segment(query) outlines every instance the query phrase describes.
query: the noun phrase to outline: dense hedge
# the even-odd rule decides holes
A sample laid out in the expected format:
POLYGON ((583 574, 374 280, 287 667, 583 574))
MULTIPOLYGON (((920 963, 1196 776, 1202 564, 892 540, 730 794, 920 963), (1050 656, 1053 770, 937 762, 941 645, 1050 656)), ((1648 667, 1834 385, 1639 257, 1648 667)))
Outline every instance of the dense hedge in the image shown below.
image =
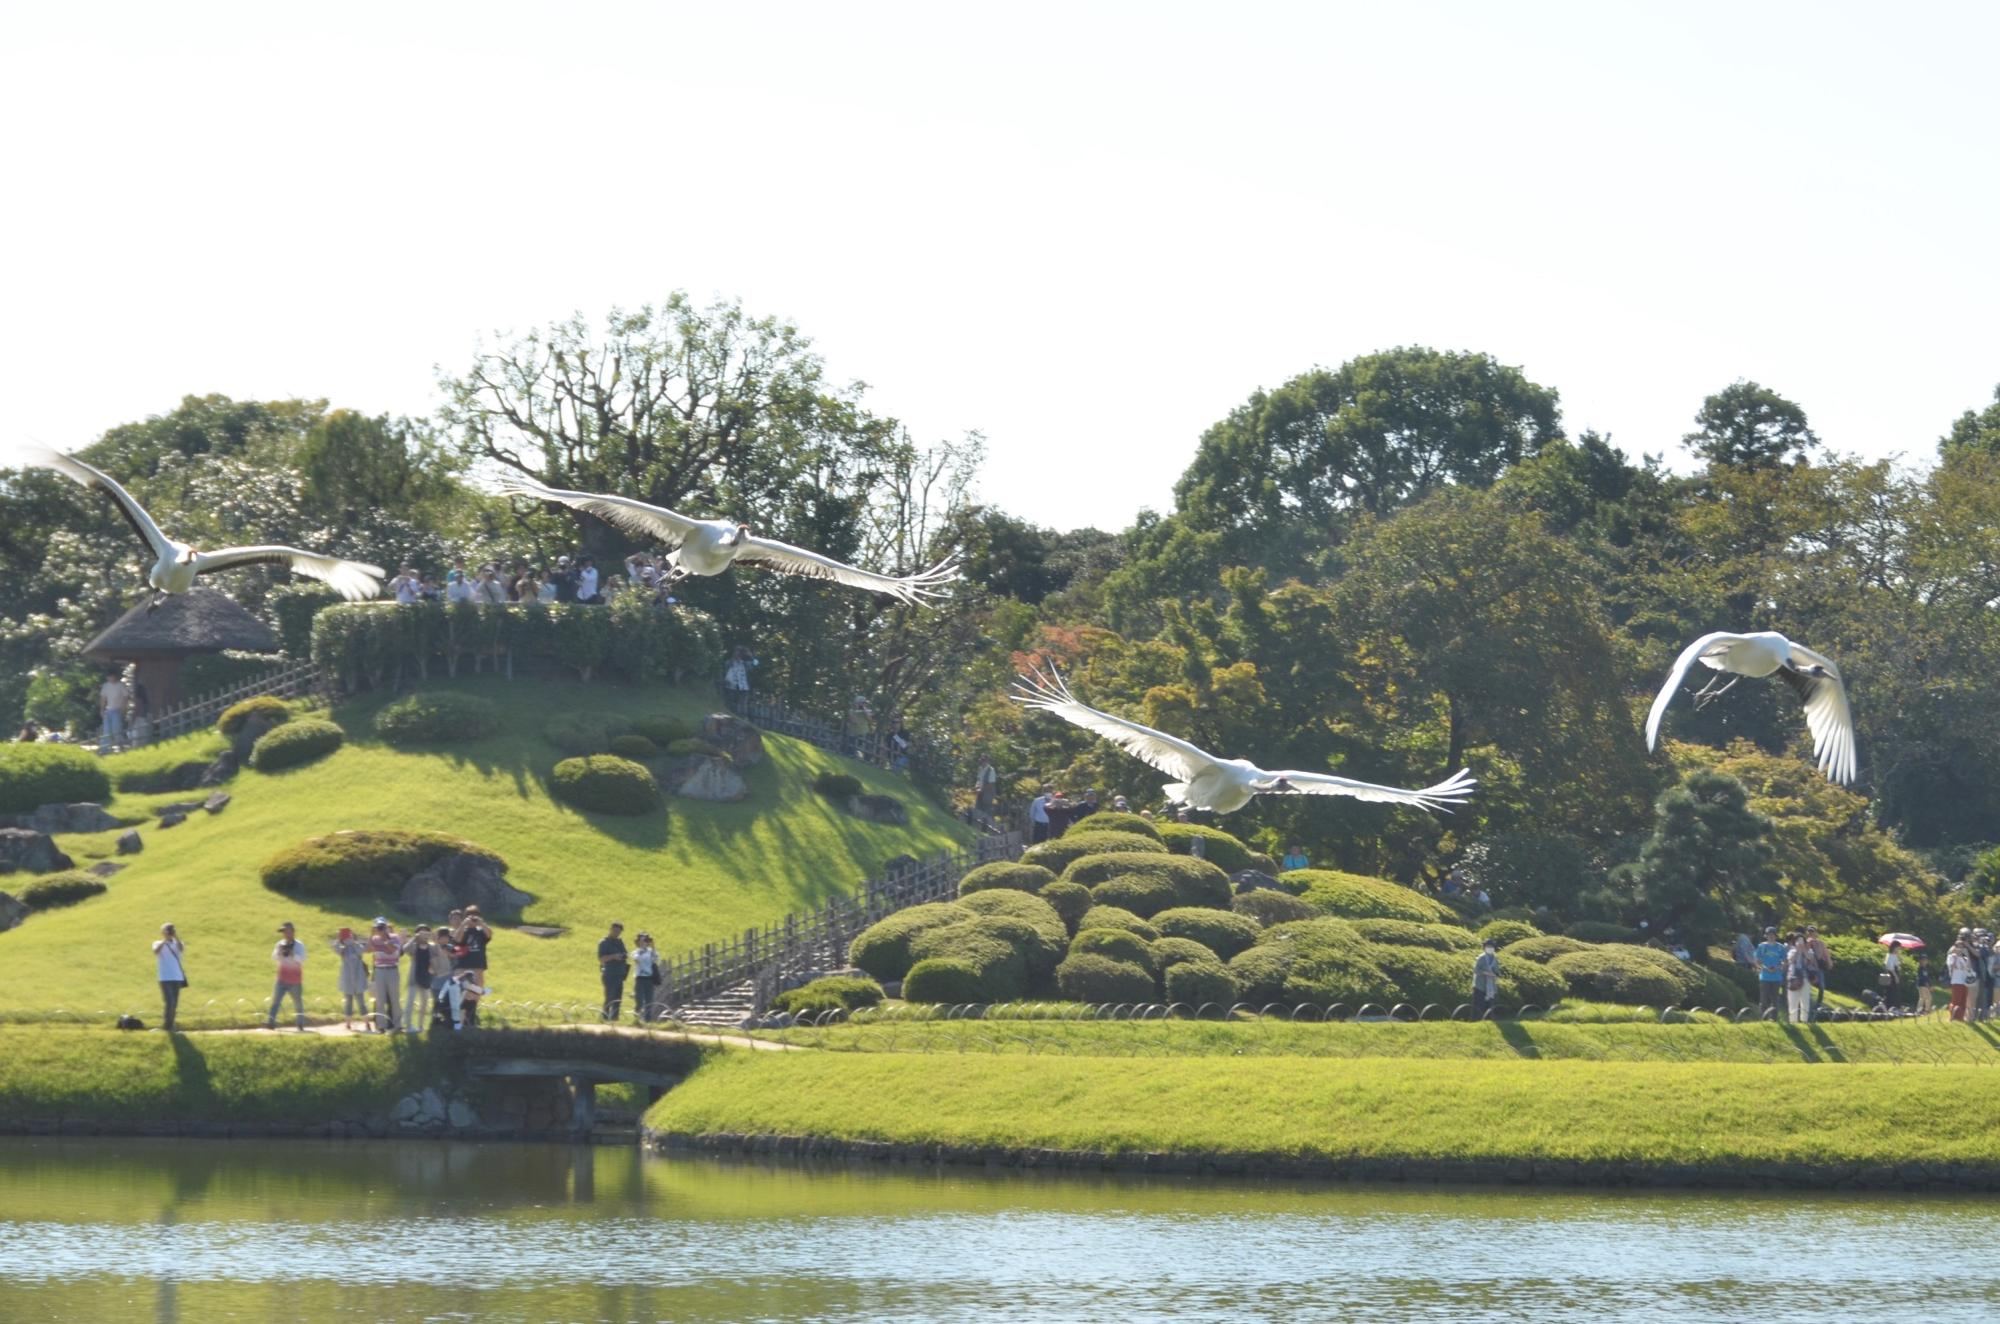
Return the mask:
POLYGON ((1112 831, 1127 832, 1146 837, 1155 841, 1161 841, 1160 832, 1153 822, 1137 814, 1110 810, 1100 810, 1079 821, 1072 830, 1095 832, 1112 831))
POLYGON ((562 753, 573 756, 582 756, 608 752, 610 736, 602 720, 571 715, 552 720, 542 728, 542 737, 562 753))
POLYGON ((835 1010, 854 1010, 879 1004, 884 999, 884 989, 873 979, 850 976, 825 976, 777 995, 770 1004, 771 1011, 791 1014, 822 1013, 835 1010))
POLYGON ((917 1003, 948 1004, 978 1003, 987 1001, 980 971, 965 960, 949 958, 931 958, 920 962, 910 969, 903 981, 902 994, 906 1001, 917 1003))
POLYGON ((1036 896, 1010 889, 995 889, 962 897, 959 904, 977 916, 1009 918, 1028 925, 1036 933, 1037 943, 1028 953, 1032 969, 1037 975, 1046 974, 1060 960, 1069 941, 1069 929, 1059 912, 1048 902, 1036 896))
POLYGON ((1288 893, 1268 888, 1259 888, 1238 894, 1231 900, 1231 909, 1237 913, 1249 916, 1265 927, 1311 917, 1316 913, 1303 900, 1288 893))
POLYGON ((500 728, 499 710, 490 701, 471 695, 446 691, 413 694, 389 704, 377 713, 374 724, 377 735, 390 744, 403 747, 469 742, 486 738, 500 728))
POLYGON ((1119 907, 1104 905, 1094 905, 1079 918, 1077 932, 1090 928, 1119 928, 1136 934, 1150 943, 1160 936, 1155 928, 1129 911, 1119 907))
POLYGON ((631 723, 631 731, 644 737, 663 748, 679 740, 692 738, 699 733, 698 725, 670 715, 658 714, 639 717, 631 723))
POLYGON ((1172 966, 1165 971, 1163 982, 1165 999, 1171 1003, 1179 1003, 1195 1010, 1209 1003, 1225 1009, 1235 1003, 1241 992, 1241 985, 1233 974, 1220 962, 1187 962, 1172 966))
POLYGON ((1030 846, 1021 857, 1022 862, 1047 868, 1061 876, 1073 861, 1088 855, 1122 853, 1128 854, 1165 855, 1167 851, 1159 842, 1135 833, 1117 831, 1097 832, 1079 828, 1071 830, 1062 837, 1030 846))
POLYGON ((1448 925, 1420 924, 1404 920, 1382 919, 1359 919, 1351 922, 1356 932, 1369 942, 1399 946, 1417 946, 1448 953, 1477 951, 1482 941, 1467 930, 1448 925))
POLYGON ((1262 1003, 1274 1001, 1326 1005, 1339 1002, 1355 1008, 1366 1002, 1383 1002, 1389 979, 1370 957, 1371 946, 1346 922, 1336 919, 1316 919, 1279 925, 1265 931, 1258 944, 1230 960, 1229 967, 1243 985, 1246 999, 1262 1003))
POLYGON ((9 743, 0 745, 0 814, 26 814, 45 804, 94 802, 103 803, 111 797, 111 783, 98 758, 82 748, 63 744, 9 743))
POLYGON ((1481 943, 1490 939, 1502 947, 1518 941, 1543 936, 1543 931, 1531 924, 1521 920, 1496 918, 1482 925, 1474 935, 1481 943))
POLYGON ((925 930, 911 941, 910 952, 918 965, 935 958, 965 963, 977 973, 980 1002, 1004 1002, 1023 996, 1034 974, 1034 955, 1041 939, 1032 926, 1020 920, 1002 916, 980 916, 955 924, 925 930))
MULTIPOLYGON (((712 757, 725 756, 725 751, 719 746, 709 741, 696 737, 683 737, 668 744, 665 748, 665 753, 676 758, 695 756, 712 757)), ((860 782, 850 777, 846 780, 852 782, 857 789, 852 794, 860 794, 860 782)), ((838 798, 844 803, 846 796, 829 796, 829 798, 838 798)), ((628 736, 621 739, 644 738, 628 736)))
POLYGON ((1605 943, 1635 943, 1644 936, 1636 930, 1621 924, 1598 921, 1583 920, 1569 924, 1563 931, 1563 935, 1594 944, 1605 943))
POLYGON ((642 762, 657 757, 660 752, 659 746, 650 739, 635 732, 617 736, 610 741, 609 751, 612 755, 636 762, 642 762))
POLYGON ((1203 857, 1230 874, 1251 870, 1272 874, 1276 872, 1276 864, 1269 856, 1254 850, 1239 839, 1226 831, 1201 825, 1171 822, 1157 824, 1158 836, 1172 853, 1179 855, 1190 855, 1193 851, 1192 843, 1198 839, 1203 843, 1203 857))
POLYGON ((1126 930, 1110 928, 1087 928, 1080 930, 1069 945, 1068 952, 1071 957, 1083 954, 1093 954, 1128 963, 1150 970, 1155 967, 1150 944, 1139 936, 1126 930))
POLYGON ((1180 938, 1192 940, 1206 946, 1224 960, 1253 945, 1261 934, 1261 927, 1255 920, 1232 911, 1198 907, 1178 907, 1155 914, 1150 921, 1164 938, 1180 938))
POLYGON ((1155 1000, 1156 992, 1153 974, 1142 966, 1087 952, 1070 956, 1056 969, 1056 982, 1062 997, 1072 1001, 1094 1003, 1147 1003, 1155 1000))
POLYGON ((1592 950, 1592 945, 1581 940, 1558 935, 1547 935, 1518 940, 1502 948, 1499 953, 1503 958, 1530 961, 1545 964, 1561 956, 1575 952, 1592 950))
POLYGON ((1422 923, 1450 923, 1456 916, 1448 907, 1411 889, 1379 879, 1329 870, 1290 871, 1280 880, 1291 886, 1300 886, 1300 897, 1319 914, 1347 919, 1376 918, 1399 919, 1422 923))
POLYGON ((77 870, 65 870, 37 877, 14 892, 16 899, 33 911, 43 911, 73 904, 105 892, 107 887, 103 880, 89 873, 77 870))
POLYGON ((1056 910, 1070 931, 1076 931, 1081 921, 1096 902, 1088 890, 1076 884, 1058 881, 1044 885, 1038 895, 1056 910))
POLYGON ((317 664, 340 675, 349 689, 364 681, 379 687, 393 676, 413 671, 422 675, 439 662, 451 670, 462 655, 538 657, 572 669, 587 680, 602 672, 633 681, 669 680, 713 674, 722 660, 717 627, 708 614, 684 606, 662 607, 634 594, 621 596, 607 606, 523 604, 511 605, 369 603, 333 606, 318 611, 313 620, 311 654, 317 664))
POLYGON ((304 765, 328 756, 344 744, 345 732, 331 721, 305 717, 274 728, 259 738, 252 747, 249 758, 250 767, 262 772, 272 772, 304 765))
POLYGON ((225 709, 218 718, 217 727, 222 735, 230 737, 236 736, 252 718, 261 717, 280 724, 291 719, 292 709, 286 700, 271 695, 260 695, 241 701, 225 709))
POLYGON ((1162 937, 1150 945, 1153 965, 1163 972, 1178 964, 1191 961, 1221 964, 1222 960, 1213 950, 1192 939, 1180 937, 1162 937))
MULTIPOLYGON (((1865 992, 1880 992, 1877 978, 1884 968, 1885 947, 1866 936, 1835 935, 1824 938, 1833 963, 1826 980, 1828 989, 1858 998, 1865 992)), ((1906 983, 1915 980, 1912 958, 1921 959, 1923 954, 1905 952, 1902 976, 1906 983)), ((1934 970, 1942 986, 1948 989, 1941 972, 1934 970)))
POLYGON ((1040 866, 1002 861, 997 861, 972 868, 961 880, 957 889, 961 897, 990 889, 1008 889, 1028 893, 1039 893, 1047 884, 1056 881, 1056 875, 1040 866))
POLYGON ((963 922, 974 917, 973 912, 955 903, 944 902, 913 906, 892 914, 861 932, 850 945, 849 962, 877 979, 886 982, 904 978, 912 965, 910 946, 914 939, 930 929, 963 922))
POLYGON ((1684 995, 1680 983, 1649 962, 1633 959, 1626 948, 1601 947, 1559 956, 1545 968, 1564 978, 1572 995, 1580 998, 1657 1007, 1684 1002, 1684 995))
POLYGON ((656 812, 665 803, 652 773, 642 765, 613 755, 597 755, 563 760, 551 771, 550 790, 553 797, 582 811, 629 816, 656 812))
POLYGON ((1165 855, 1096 854, 1078 858, 1065 869, 1063 880, 1090 887, 1100 903, 1123 907, 1143 916, 1174 906, 1229 907, 1233 895, 1229 877, 1210 861, 1165 855))
POLYGON ((407 880, 448 854, 461 853, 484 857, 505 868, 504 861, 495 852, 464 839, 440 833, 396 830, 344 831, 307 840, 269 857, 260 870, 265 887, 298 898, 366 896, 392 900, 407 880))

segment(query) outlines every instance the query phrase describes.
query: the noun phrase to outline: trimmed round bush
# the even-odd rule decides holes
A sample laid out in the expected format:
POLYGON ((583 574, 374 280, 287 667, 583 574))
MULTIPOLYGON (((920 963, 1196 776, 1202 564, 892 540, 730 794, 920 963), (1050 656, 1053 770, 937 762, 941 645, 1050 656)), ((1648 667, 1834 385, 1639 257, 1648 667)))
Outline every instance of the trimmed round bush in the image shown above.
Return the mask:
POLYGON ((1030 962, 1035 971, 1045 974, 1061 959, 1069 940, 1069 929, 1057 910, 1040 897, 1009 889, 995 889, 962 897, 959 904, 977 916, 1009 918, 1028 925, 1037 934, 1038 946, 1029 950, 1030 962))
POLYGON ((1075 828, 1058 838, 1031 846, 1022 855, 1020 862, 1042 866, 1061 876, 1073 861, 1088 855, 1119 853, 1154 855, 1166 855, 1166 849, 1158 842, 1135 833, 1115 831, 1098 832, 1083 828, 1075 828))
POLYGON ((913 962, 911 943, 925 931, 966 921, 974 917, 972 912, 950 901, 913 906, 892 914, 861 932, 850 944, 848 961, 878 980, 886 982, 901 979, 908 973, 913 962))
POLYGON ((107 891, 107 886, 102 879, 83 871, 65 870, 37 877, 15 892, 16 899, 33 911, 42 911, 74 904, 107 891))
POLYGON ((1151 970, 1154 966, 1150 943, 1127 930, 1106 928, 1082 929, 1069 944, 1069 955, 1094 954, 1129 963, 1151 970))
POLYGON ((878 1005, 883 999, 885 990, 873 979, 850 976, 825 976, 811 981, 805 985, 778 994, 770 1004, 773 1011, 795 1014, 824 1012, 838 1009, 851 1010, 878 1005))
POLYGON ((1077 932, 1094 928, 1117 928, 1132 932, 1148 942, 1155 940, 1160 936, 1155 928, 1131 912, 1118 907, 1095 904, 1080 917, 1077 926, 1077 932))
POLYGON ((1261 934, 1262 928, 1254 919, 1226 910, 1192 907, 1178 907, 1154 914, 1150 921, 1163 938, 1181 938, 1193 940, 1210 949, 1223 961, 1253 945, 1261 934))
POLYGON ((1491 939, 1501 947, 1523 940, 1544 936, 1543 931, 1531 924, 1520 920, 1495 918, 1486 923, 1477 930, 1475 936, 1481 942, 1491 939))
POLYGON ((569 716, 547 723, 542 730, 543 738, 565 755, 580 756, 605 753, 609 745, 608 732, 601 720, 574 716, 569 716))
POLYGON ((1702 982, 1697 999, 1698 1005, 1708 1008, 1723 1007, 1737 1008, 1747 1005, 1749 1000, 1744 991, 1737 983, 1719 970, 1706 966, 1697 966, 1702 982))
POLYGON ((308 718, 292 721, 271 730, 257 740, 250 751, 249 762, 251 767, 261 772, 273 772, 312 763, 333 753, 344 743, 345 733, 337 724, 321 719, 308 718))
POLYGON ((659 756, 660 749, 651 739, 636 733, 629 733, 615 737, 610 743, 610 754, 639 763, 659 756))
POLYGON ((1233 958, 1229 966, 1244 985, 1246 999, 1327 1005, 1338 1002, 1354 1007, 1370 1002, 1389 1005, 1402 1000, 1401 991, 1371 957, 1376 948, 1363 940, 1348 922, 1324 918, 1283 924, 1264 931, 1257 945, 1233 958))
POLYGON ((1291 894, 1267 888, 1258 888, 1251 891, 1237 894, 1231 901, 1231 909, 1236 913, 1248 916, 1267 927, 1286 922, 1310 918, 1316 913, 1305 902, 1291 894))
POLYGON ((1454 913, 1448 907, 1409 888, 1383 880, 1338 871, 1313 869, 1288 872, 1281 880, 1290 884, 1305 883, 1300 897, 1320 915, 1352 919, 1374 918, 1397 919, 1430 924, 1454 922, 1454 913))
POLYGON ((1442 952, 1477 952, 1482 941, 1466 930, 1447 925, 1418 924, 1402 920, 1374 919, 1351 920, 1356 932, 1369 942, 1403 946, 1419 946, 1442 952))
MULTIPOLYGON (((1858 998, 1866 991, 1878 991, 1877 976, 1881 971, 1886 948, 1870 937, 1849 935, 1832 935, 1823 937, 1833 962, 1826 981, 1830 990, 1858 998)), ((1904 980, 1914 980, 1914 970, 1909 964, 1910 955, 1905 952, 1904 980)))
POLYGON ((1089 1003, 1147 1003, 1156 1000, 1153 975, 1145 967, 1092 953, 1079 953, 1070 956, 1056 968, 1056 983, 1061 994, 1066 1000, 1089 1003))
POLYGON ((917 964, 935 958, 959 961, 974 969, 978 975, 979 1001, 991 1003, 1009 1001, 1024 995, 1039 954, 1041 937, 1030 924, 1004 916, 984 916, 920 933, 911 943, 910 950, 917 964))
POLYGON ((1044 885, 1038 895, 1055 909, 1071 932, 1076 931, 1087 913, 1096 903, 1088 889, 1076 884, 1058 881, 1044 885))
POLYGON ((696 735, 698 728, 685 720, 665 715, 652 715, 639 718, 631 722, 631 732, 642 736, 663 748, 679 740, 686 739, 696 735))
POLYGON ((269 857, 261 868, 261 880, 266 888, 298 898, 341 897, 395 898, 407 880, 449 854, 460 853, 486 858, 504 869, 505 863, 497 853, 465 839, 439 833, 390 829, 346 831, 309 839, 269 857))
POLYGON ((1470 1001, 1474 958, 1473 954, 1441 951, 1426 947, 1371 942, 1368 952, 1373 964, 1385 974, 1400 993, 1401 1000, 1419 1005, 1436 1004, 1451 1006, 1470 1001))
POLYGON ((930 958, 917 963, 903 980, 902 995, 907 1002, 942 1004, 961 1004, 986 1002, 980 972, 966 961, 949 958, 930 958))
POLYGON ((1501 960, 1502 972, 1499 998, 1502 1004, 1516 1008, 1531 1004, 1546 1008, 1561 1000, 1567 993, 1567 981, 1547 967, 1530 961, 1508 963, 1503 956, 1501 960))
POLYGON ((1651 961, 1633 955, 1634 949, 1622 946, 1604 946, 1560 956, 1548 963, 1547 969, 1564 979, 1571 995, 1582 999, 1655 1007, 1681 1003, 1685 997, 1681 983, 1651 961))
POLYGON ((1208 1003, 1226 1008, 1237 1001, 1241 992, 1241 986, 1234 975, 1221 963, 1186 962, 1169 967, 1164 974, 1165 997, 1171 1003, 1180 1003, 1194 1010, 1208 1003))
POLYGON ((821 796, 842 805, 852 798, 862 793, 863 787, 859 779, 851 774, 829 770, 816 775, 812 788, 821 796))
POLYGON ((564 760, 556 765, 551 776, 550 790, 553 797, 575 808, 594 813, 628 816, 657 812, 665 803, 652 773, 642 765, 614 755, 594 755, 564 760))
POLYGON ((1078 829, 1094 833, 1108 831, 1128 832, 1157 841, 1161 840, 1160 834, 1154 823, 1137 814, 1111 810, 1101 810, 1088 816, 1077 824, 1078 829))
POLYGON ((1580 920, 1565 927, 1563 935, 1594 944, 1613 943, 1635 943, 1643 936, 1636 930, 1621 924, 1600 921, 1580 920))
POLYGON ((269 721, 280 723, 290 720, 293 711, 286 700, 269 695, 252 697, 237 703, 224 710, 217 720, 218 731, 225 736, 234 738, 253 717, 263 717, 269 721))
POLYGON ((401 747, 477 741, 493 734, 501 725, 498 710, 491 702, 475 696, 447 691, 413 694, 389 704, 375 715, 374 731, 389 744, 401 747))
POLYGON ((1192 842, 1198 839, 1203 843, 1203 857, 1230 875, 1250 869, 1273 873, 1269 857, 1255 851, 1234 835, 1216 828, 1194 824, 1165 822, 1157 825, 1159 838, 1173 854, 1186 856, 1193 854, 1192 842))
POLYGON ((99 758, 79 747, 64 744, 9 743, 0 745, 0 814, 26 814, 45 804, 94 802, 103 803, 111 798, 111 784, 99 758))
POLYGON ((1174 906, 1197 906, 1228 909, 1234 895, 1228 875, 1209 861, 1168 855, 1138 855, 1113 853, 1082 856, 1070 863, 1062 879, 1089 887, 1102 903, 1120 906, 1141 914, 1174 906))
MULTIPOLYGON (((663 750, 669 757, 682 758, 698 756, 705 757, 726 757, 726 752, 718 745, 697 737, 687 737, 670 742, 663 750)), ((856 795, 860 784, 858 780, 854 782, 857 788, 856 795)))
POLYGON ((958 892, 961 897, 989 889, 1006 889, 1029 893, 1038 893, 1049 883, 1056 881, 1056 875, 1040 866, 1002 861, 997 861, 973 868, 960 881, 958 892))
POLYGON ((1498 954, 1504 959, 1525 961, 1546 964, 1561 956, 1576 952, 1593 950, 1592 945, 1579 940, 1558 935, 1546 935, 1518 940, 1502 948, 1498 954))
POLYGON ((1160 971, 1165 972, 1173 966, 1191 961, 1222 964, 1222 960, 1213 950, 1191 939, 1178 937, 1162 937, 1150 945, 1153 963, 1160 971))

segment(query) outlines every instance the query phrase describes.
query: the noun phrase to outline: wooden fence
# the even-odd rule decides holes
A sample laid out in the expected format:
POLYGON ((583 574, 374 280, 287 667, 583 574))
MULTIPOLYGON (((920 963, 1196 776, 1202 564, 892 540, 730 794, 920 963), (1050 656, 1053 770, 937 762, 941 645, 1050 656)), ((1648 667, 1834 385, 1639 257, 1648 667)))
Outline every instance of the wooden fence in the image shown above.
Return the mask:
POLYGON ((698 1002, 745 983, 754 985, 756 1008, 761 1010, 788 981, 817 971, 846 965, 846 948, 861 930, 896 911, 914 905, 952 898, 964 873, 980 864, 1017 857, 1024 846, 1019 831, 981 837, 972 847, 892 870, 883 879, 866 881, 855 895, 836 894, 817 909, 789 914, 781 922, 747 930, 741 939, 722 944, 710 944, 664 964, 657 996, 669 1008, 698 1002))
POLYGON ((326 696, 329 688, 329 678, 312 662, 285 662, 269 671, 178 706, 154 718, 138 720, 131 724, 127 746, 134 748, 169 739, 212 725, 225 709, 246 699, 267 695, 287 699, 326 696))

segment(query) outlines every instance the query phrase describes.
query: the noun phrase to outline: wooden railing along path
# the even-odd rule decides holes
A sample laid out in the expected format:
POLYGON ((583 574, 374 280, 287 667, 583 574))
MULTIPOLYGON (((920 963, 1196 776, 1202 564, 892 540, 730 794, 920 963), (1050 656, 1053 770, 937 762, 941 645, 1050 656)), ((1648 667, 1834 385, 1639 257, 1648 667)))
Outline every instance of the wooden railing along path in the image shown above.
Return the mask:
POLYGON ((312 661, 282 663, 266 672, 182 704, 156 717, 136 719, 128 725, 127 748, 135 748, 170 739, 212 725, 222 712, 234 704, 253 697, 268 696, 290 699, 328 696, 331 679, 312 661))

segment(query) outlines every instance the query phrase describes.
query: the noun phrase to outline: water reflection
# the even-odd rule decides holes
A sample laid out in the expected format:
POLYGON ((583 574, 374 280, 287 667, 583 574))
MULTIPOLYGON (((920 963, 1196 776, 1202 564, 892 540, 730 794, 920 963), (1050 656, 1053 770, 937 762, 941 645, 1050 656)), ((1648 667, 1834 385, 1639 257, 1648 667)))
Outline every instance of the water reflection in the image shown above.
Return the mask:
POLYGON ((938 1173, 657 1160, 623 1148, 369 1143, 0 1142, 0 1321, 153 1318, 158 1321, 439 1319, 516 1320, 918 1319, 979 1321, 1101 1318, 1242 1321, 1388 1310, 1402 1319, 1709 1320, 1755 1313, 1824 1311, 1830 1272, 1843 1299, 1927 1317, 2000 1307, 2000 1289, 1980 1286, 1982 1222, 1948 1200, 1519 1192, 938 1173), (1914 1272, 1909 1246, 1923 1246, 1922 1272, 1914 1272))

